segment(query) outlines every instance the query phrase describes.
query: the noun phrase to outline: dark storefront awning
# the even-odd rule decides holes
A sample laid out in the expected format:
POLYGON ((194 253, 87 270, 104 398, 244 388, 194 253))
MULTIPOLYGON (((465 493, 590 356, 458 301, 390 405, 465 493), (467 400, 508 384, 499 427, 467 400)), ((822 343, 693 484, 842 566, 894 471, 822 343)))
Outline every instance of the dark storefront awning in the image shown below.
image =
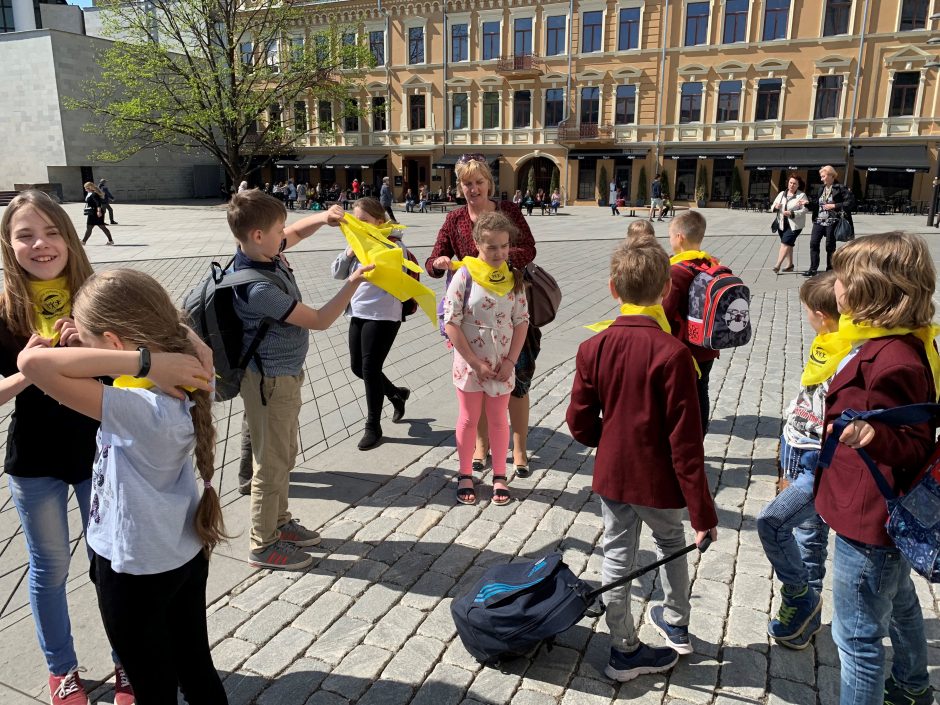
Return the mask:
POLYGON ((913 173, 919 171, 927 172, 931 169, 925 145, 900 145, 898 146, 878 146, 856 147, 853 152, 855 168, 871 171, 889 171, 913 173))
POLYGON ((744 159, 744 165, 746 169, 786 169, 819 168, 826 165, 839 166, 844 166, 846 162, 845 148, 841 147, 767 147, 749 148, 745 150, 744 159))
POLYGON ((370 168, 378 162, 387 158, 385 154, 365 153, 349 153, 351 154, 337 155, 332 157, 325 163, 326 168, 370 168))
POLYGON ((295 160, 279 160, 274 164, 278 167, 310 168, 320 166, 333 157, 331 154, 324 154, 320 155, 307 155, 295 160))
MULTIPOLYGON (((456 164, 461 155, 459 154, 444 154, 432 163, 432 168, 439 169, 453 168, 456 164)), ((491 165, 499 159, 503 155, 497 154, 483 154, 484 157, 487 163, 491 165)))
POLYGON ((663 155, 667 158, 680 159, 678 158, 719 159, 725 158, 731 160, 737 159, 742 157, 744 151, 742 147, 730 146, 725 147, 710 145, 698 146, 686 146, 666 147, 663 155))
POLYGON ((649 149, 636 148, 638 149, 629 149, 615 148, 613 149, 590 149, 572 150, 568 152, 568 159, 582 159, 586 158, 607 159, 632 159, 645 157, 649 149))

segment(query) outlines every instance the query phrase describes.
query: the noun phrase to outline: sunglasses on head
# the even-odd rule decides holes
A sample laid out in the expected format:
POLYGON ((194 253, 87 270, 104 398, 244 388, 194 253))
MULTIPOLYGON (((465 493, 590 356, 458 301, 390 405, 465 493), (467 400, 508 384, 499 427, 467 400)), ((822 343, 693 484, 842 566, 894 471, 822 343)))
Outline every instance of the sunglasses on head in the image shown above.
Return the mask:
POLYGON ((457 163, 465 164, 474 161, 484 163, 487 161, 484 155, 479 153, 465 153, 460 156, 457 163))

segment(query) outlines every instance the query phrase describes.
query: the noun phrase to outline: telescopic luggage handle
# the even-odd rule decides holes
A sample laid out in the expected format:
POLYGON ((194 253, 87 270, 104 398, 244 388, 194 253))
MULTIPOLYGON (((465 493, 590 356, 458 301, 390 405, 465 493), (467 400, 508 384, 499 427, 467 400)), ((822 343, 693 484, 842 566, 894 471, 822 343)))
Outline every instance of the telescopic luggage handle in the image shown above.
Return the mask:
POLYGON ((592 591, 585 595, 585 601, 589 603, 602 594, 608 591, 616 588, 628 583, 640 576, 669 562, 685 555, 697 549, 701 552, 704 552, 712 542, 711 536, 706 535, 700 544, 693 543, 674 553, 646 566, 640 568, 632 572, 626 576, 592 591))

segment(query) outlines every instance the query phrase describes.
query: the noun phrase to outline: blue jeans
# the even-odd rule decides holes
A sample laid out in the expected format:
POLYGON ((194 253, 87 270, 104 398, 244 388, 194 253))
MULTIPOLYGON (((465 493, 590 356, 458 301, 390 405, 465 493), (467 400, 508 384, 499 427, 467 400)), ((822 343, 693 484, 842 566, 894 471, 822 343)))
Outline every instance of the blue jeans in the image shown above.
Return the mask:
POLYGON ((885 657, 882 639, 889 635, 893 650, 892 675, 897 683, 912 691, 928 687, 927 645, 922 612, 910 574, 910 565, 895 548, 860 544, 837 535, 833 568, 833 593, 834 609, 832 636, 839 650, 841 665, 841 705, 883 705, 885 657))
MULTIPOLYGON (((788 473, 791 479, 789 486, 763 508, 757 520, 758 534, 767 557, 780 581, 791 590, 807 585, 821 593, 827 555, 828 527, 815 511, 813 495, 814 472, 819 453, 814 450, 802 452, 799 456, 799 464, 792 473, 788 473)), ((781 439, 781 455, 798 452, 781 439)))

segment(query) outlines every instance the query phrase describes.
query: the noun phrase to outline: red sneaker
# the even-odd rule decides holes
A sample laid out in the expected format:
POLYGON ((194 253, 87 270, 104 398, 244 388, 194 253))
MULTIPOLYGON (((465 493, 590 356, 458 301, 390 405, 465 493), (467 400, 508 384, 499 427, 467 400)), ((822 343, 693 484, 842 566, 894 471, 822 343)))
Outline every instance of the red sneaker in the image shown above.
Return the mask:
POLYGON ((115 664, 115 680, 114 705, 135 705, 136 699, 134 692, 125 670, 121 665, 115 664))
POLYGON ((50 700, 52 705, 88 705, 89 700, 76 668, 63 675, 50 674, 49 679, 50 700))

